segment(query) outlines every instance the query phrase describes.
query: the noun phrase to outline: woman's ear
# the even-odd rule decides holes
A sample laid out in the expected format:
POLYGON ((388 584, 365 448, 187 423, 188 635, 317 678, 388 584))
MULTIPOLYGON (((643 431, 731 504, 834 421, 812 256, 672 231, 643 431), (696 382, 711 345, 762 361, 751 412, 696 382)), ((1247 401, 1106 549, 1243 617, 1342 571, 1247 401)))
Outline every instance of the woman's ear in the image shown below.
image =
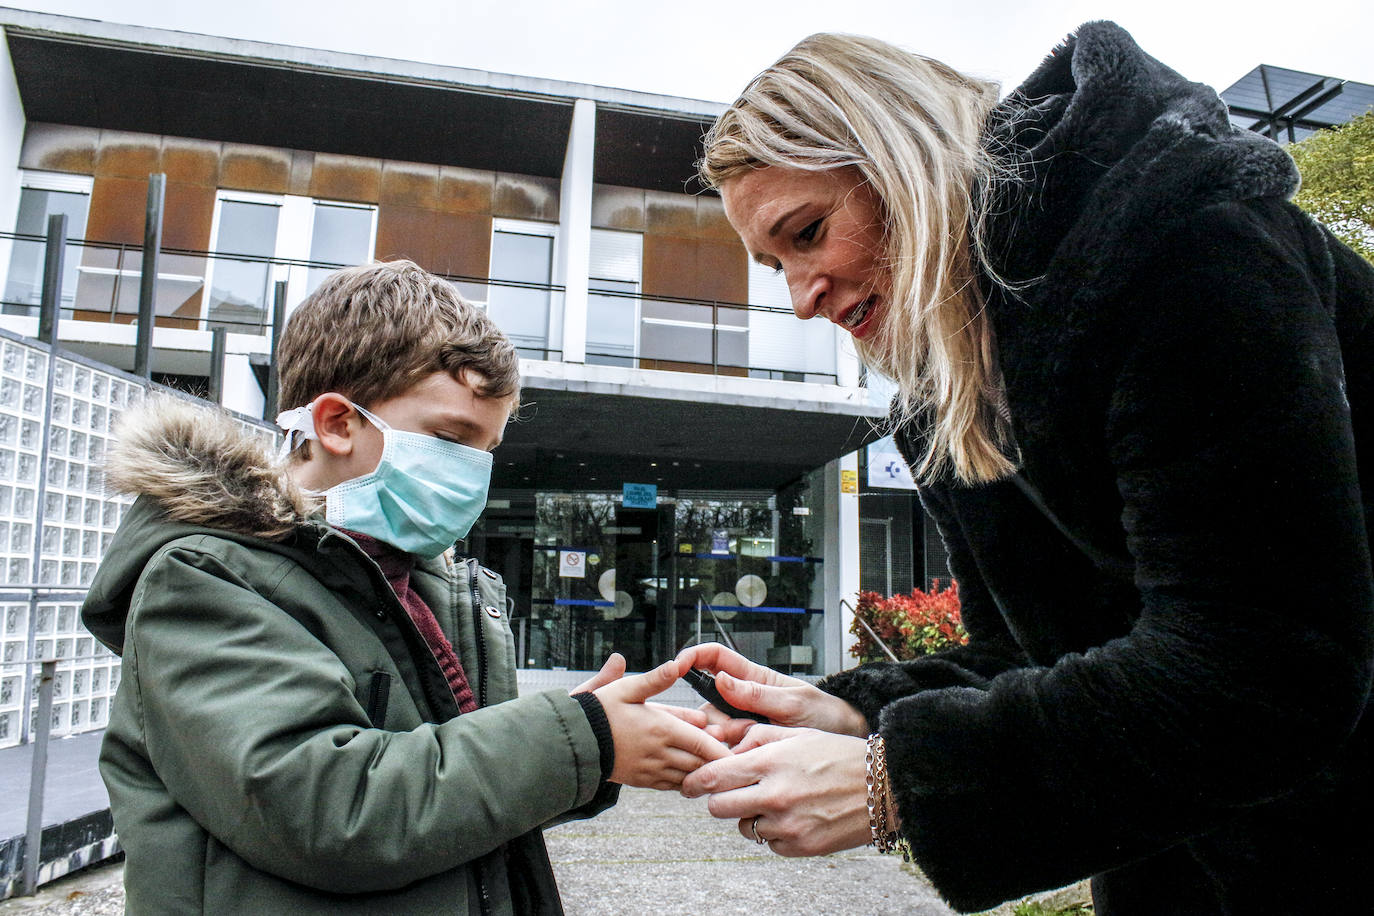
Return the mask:
POLYGON ((362 418, 347 397, 333 391, 319 396, 313 400, 312 413, 319 446, 328 454, 337 457, 349 457, 355 448, 355 437, 362 426, 362 418))

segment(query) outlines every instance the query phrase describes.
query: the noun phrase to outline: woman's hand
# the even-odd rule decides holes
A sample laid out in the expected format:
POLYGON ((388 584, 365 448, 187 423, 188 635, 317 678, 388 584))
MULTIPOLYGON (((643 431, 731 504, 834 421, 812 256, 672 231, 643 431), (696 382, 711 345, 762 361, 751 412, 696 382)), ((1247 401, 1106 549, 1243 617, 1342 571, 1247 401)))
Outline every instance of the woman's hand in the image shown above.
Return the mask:
MULTIPOLYGON (((678 655, 679 675, 694 667, 716 672, 716 685, 724 699, 738 708, 763 714, 775 725, 813 728, 837 734, 865 737, 870 733, 869 724, 863 715, 847 702, 824 692, 806 681, 785 675, 752 662, 725 646, 715 643, 708 643, 687 648, 678 655)), ((708 706, 703 706, 712 723, 708 730, 729 745, 737 744, 755 722, 751 720, 731 719, 708 706)))
POLYGON ((615 749, 615 761, 610 780, 625 785, 662 789, 678 789, 686 775, 707 762, 729 756, 729 750, 695 723, 705 721, 697 710, 677 710, 644 701, 673 685, 677 678, 677 662, 670 661, 649 672, 619 678, 592 691, 601 703, 610 725, 615 749))
POLYGON ((871 839, 867 809, 866 740, 812 729, 797 729, 768 725, 754 725, 730 757, 711 762, 687 776, 681 791, 685 797, 709 795, 708 810, 717 818, 737 818, 742 836, 766 841, 774 853, 786 856, 815 856, 864 845, 871 839))

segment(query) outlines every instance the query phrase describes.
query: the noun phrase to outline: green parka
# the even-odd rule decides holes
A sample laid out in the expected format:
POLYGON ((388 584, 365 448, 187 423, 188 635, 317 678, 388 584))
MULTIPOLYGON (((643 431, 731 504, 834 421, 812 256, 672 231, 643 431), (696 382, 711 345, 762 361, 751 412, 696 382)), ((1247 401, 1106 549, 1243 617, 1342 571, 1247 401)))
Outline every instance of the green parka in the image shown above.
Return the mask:
POLYGON ((226 416, 163 399, 127 415, 109 469, 112 485, 138 493, 94 581, 82 614, 89 629, 124 660, 100 764, 126 860, 127 911, 137 914, 188 913, 561 913, 540 828, 570 816, 589 816, 615 802, 615 788, 602 781, 598 736, 579 702, 560 690, 516 699, 514 651, 501 580, 475 563, 443 558, 417 564, 412 580, 461 658, 481 709, 460 717, 443 672, 379 570, 351 539, 310 516, 307 499, 274 467, 265 448, 226 416))

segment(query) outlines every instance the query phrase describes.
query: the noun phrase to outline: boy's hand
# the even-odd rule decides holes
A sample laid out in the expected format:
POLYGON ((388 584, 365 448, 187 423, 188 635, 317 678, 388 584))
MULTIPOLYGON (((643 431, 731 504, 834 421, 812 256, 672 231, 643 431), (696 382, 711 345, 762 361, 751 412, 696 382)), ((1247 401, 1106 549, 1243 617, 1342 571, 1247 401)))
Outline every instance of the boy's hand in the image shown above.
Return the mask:
POLYGON ((624 676, 626 669, 626 660, 619 652, 613 652, 606 660, 598 673, 588 680, 569 691, 570 696, 580 693, 593 692, 598 688, 619 679, 624 676))
POLYGON ((709 761, 731 756, 728 749, 690 721, 694 716, 670 712, 665 707, 644 703, 647 699, 672 686, 677 679, 678 662, 670 661, 651 671, 614 680, 594 691, 607 716, 615 748, 615 762, 610 780, 625 785, 661 789, 678 789, 687 774, 709 761))

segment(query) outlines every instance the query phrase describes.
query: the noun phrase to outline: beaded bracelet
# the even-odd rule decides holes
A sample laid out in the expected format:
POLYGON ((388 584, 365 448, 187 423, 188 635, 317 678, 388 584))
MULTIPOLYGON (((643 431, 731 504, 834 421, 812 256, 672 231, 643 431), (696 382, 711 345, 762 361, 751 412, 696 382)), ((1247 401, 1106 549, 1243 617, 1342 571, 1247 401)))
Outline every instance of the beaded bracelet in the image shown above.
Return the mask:
POLYGON ((910 862, 910 849, 908 841, 892 826, 895 803, 891 792, 886 764, 884 740, 880 734, 874 733, 867 738, 866 769, 867 806, 872 845, 882 854, 901 851, 904 861, 910 862))

